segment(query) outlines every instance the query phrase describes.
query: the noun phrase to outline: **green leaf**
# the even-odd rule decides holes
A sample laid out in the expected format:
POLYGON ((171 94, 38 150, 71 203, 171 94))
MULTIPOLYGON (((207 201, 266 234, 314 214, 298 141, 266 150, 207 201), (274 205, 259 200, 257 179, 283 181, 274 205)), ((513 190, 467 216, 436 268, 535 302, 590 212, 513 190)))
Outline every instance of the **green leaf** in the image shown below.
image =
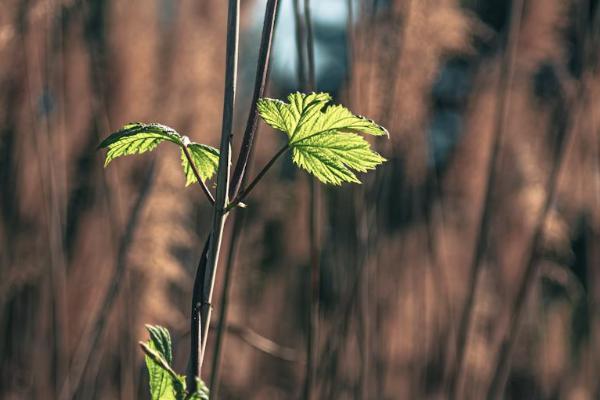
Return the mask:
POLYGON ((169 333, 164 327, 146 325, 151 339, 146 343, 141 343, 143 349, 146 354, 145 360, 149 376, 150 391, 152 400, 177 400, 181 398, 176 395, 182 393, 184 389, 180 387, 177 374, 171 369, 172 358, 171 341, 169 333))
POLYGON ((125 125, 122 129, 112 134, 99 144, 99 148, 108 148, 105 160, 105 167, 113 160, 118 157, 135 154, 140 154, 155 149, 162 141, 169 141, 180 146, 182 145, 182 139, 181 135, 171 128, 167 126, 155 123, 148 124, 136 122, 125 125))
POLYGON ((105 167, 115 158, 127 155, 138 154, 153 150, 163 141, 171 142, 182 148, 182 164, 186 178, 186 186, 197 182, 194 172, 184 153, 184 146, 188 149, 197 171, 203 182, 209 179, 215 174, 218 165, 219 151, 212 147, 190 141, 188 137, 181 135, 171 127, 155 123, 148 124, 136 122, 126 125, 120 130, 112 134, 101 143, 98 148, 107 148, 105 167))
POLYGON ((154 347, 157 352, 166 360, 169 365, 171 364, 173 359, 172 352, 172 344, 169 332, 166 328, 159 326, 146 325, 146 328, 149 333, 150 337, 150 342, 154 347))
POLYGON ((202 380, 197 379, 197 385, 198 391, 194 394, 188 394, 186 390, 186 384, 185 377, 176 373, 171 366, 173 360, 171 338, 167 329, 159 326, 146 325, 150 338, 148 342, 139 342, 145 354, 145 360, 149 375, 150 391, 152 400, 184 400, 189 399, 208 400, 208 389, 202 380))
POLYGON ((370 144, 358 134, 362 133, 377 136, 389 136, 387 130, 371 120, 353 113, 342 105, 334 105, 324 108, 331 98, 328 93, 313 93, 309 94, 293 93, 288 96, 289 103, 267 98, 260 99, 257 105, 258 111, 267 124, 287 134, 289 141, 288 145, 292 150, 294 163, 315 176, 324 183, 338 185, 344 182, 361 183, 353 172, 365 172, 374 168, 386 160, 371 149, 370 144))
POLYGON ((327 133, 314 135, 296 143, 292 147, 293 161, 299 166, 315 176, 322 182, 327 184, 340 185, 344 182, 361 183, 352 171, 365 172, 373 169, 386 160, 371 149, 369 143, 359 135, 347 133, 337 133, 331 130, 327 133))
MULTIPOLYGON (((200 177, 204 181, 210 179, 217 171, 219 156, 219 151, 212 147, 196 143, 190 143, 187 148, 200 177)), ((186 178, 186 186, 197 182, 196 176, 188 161, 183 149, 182 150, 182 164, 186 178)))
POLYGON ((276 99, 263 98, 258 100, 257 108, 262 118, 270 125, 274 128, 287 133, 289 138, 292 139, 300 126, 301 126, 314 116, 331 100, 331 96, 327 93, 312 93, 307 95, 296 92, 289 95, 288 98, 289 104, 276 99))
POLYGON ((190 394, 187 400, 209 400, 209 390, 208 388, 202 380, 198 379, 196 379, 197 385, 197 392, 193 394, 190 394))

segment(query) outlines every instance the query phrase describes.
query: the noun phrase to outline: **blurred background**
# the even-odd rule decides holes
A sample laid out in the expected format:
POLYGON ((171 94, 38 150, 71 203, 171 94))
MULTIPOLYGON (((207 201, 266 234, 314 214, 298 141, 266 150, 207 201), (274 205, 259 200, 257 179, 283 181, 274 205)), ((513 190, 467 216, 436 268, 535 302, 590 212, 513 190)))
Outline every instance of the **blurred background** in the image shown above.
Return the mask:
MULTIPOLYGON (((314 399, 484 399, 497 382, 506 382, 505 399, 600 399, 600 19, 598 0, 320 0, 311 2, 318 90, 331 91, 337 101, 389 128, 390 139, 375 139, 372 145, 390 161, 361 178, 364 184, 322 188, 320 214, 320 326, 314 399)), ((151 154, 116 161, 105 171, 99 141, 129 121, 160 121, 202 143, 218 146, 222 112, 227 2, 220 0, 1 0, 0 9, 0 399, 149 399, 143 357, 137 342, 146 338, 145 323, 166 325, 173 334, 176 370, 185 371, 189 346, 189 312, 193 276, 210 223, 211 208, 196 186, 186 188, 177 150, 166 146, 151 154)), ((220 364, 219 399, 298 399, 304 383, 310 279, 308 178, 287 158, 278 162, 248 200, 248 208, 227 227, 216 288, 215 317, 219 312, 225 270, 231 271, 227 321, 220 364), (230 248, 235 224, 237 246, 230 248)), ((265 0, 241 1, 241 46, 235 124, 236 144, 242 135, 252 92, 265 0)), ((268 94, 280 98, 298 87, 293 0, 280 0, 268 94)), ((251 176, 265 164, 283 141, 282 135, 261 123, 251 176)), ((209 381, 215 336, 212 330, 204 370, 209 381)))

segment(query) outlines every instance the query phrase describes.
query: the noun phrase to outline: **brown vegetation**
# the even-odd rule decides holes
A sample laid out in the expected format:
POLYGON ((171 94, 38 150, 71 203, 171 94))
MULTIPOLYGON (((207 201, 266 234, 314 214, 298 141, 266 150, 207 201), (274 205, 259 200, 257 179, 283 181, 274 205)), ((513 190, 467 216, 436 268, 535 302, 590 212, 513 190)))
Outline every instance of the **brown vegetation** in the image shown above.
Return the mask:
MULTIPOLYGON (((387 127, 392 139, 374 142, 389 162, 363 178, 364 185, 322 189, 321 322, 316 390, 321 399, 446 399, 455 378, 459 399, 485 399, 493 380, 506 381, 506 399, 600 399, 600 271, 600 24, 597 0, 526 0, 514 45, 513 73, 502 79, 509 51, 510 6, 503 0, 393 0, 388 10, 374 12, 371 1, 356 2, 352 15, 350 74, 338 100, 387 127), (456 346, 482 214, 488 217, 465 348, 456 346), (499 119, 502 133, 490 201, 484 201, 491 154, 499 119), (522 310, 523 319, 512 352, 505 352, 513 318, 522 310), (459 121, 454 139, 440 137, 454 121, 459 121), (499 367, 503 354, 509 354, 506 378, 499 367), (462 350, 465 364, 457 375, 456 360, 462 350), (529 296, 515 307, 521 286, 529 296), (436 148, 439 139, 452 142, 448 147, 436 148)), ((119 160, 104 171, 102 153, 95 151, 100 139, 129 121, 159 121, 201 142, 217 146, 222 109, 226 7, 225 1, 3 0, 0 14, 0 399, 123 399, 146 398, 147 382, 137 341, 145 337, 144 323, 165 324, 174 335, 176 369, 184 372, 189 351, 187 322, 194 270, 210 225, 211 208, 197 187, 185 187, 176 150, 166 148, 137 160, 119 160)), ((310 275, 308 182, 285 161, 279 162, 249 199, 233 280, 221 378, 221 398, 284 399, 300 396, 303 381, 310 275)), ((254 163, 262 166, 278 148, 278 136, 261 126, 254 163)), ((242 136, 251 84, 241 75, 235 140, 242 136)), ((254 2, 242 2, 242 29, 249 29, 254 2)), ((242 55, 254 53, 259 43, 247 39, 242 55)), ((270 82, 271 96, 279 96, 282 82, 270 82)), ((232 229, 225 231, 224 260, 232 229)), ((218 276, 216 298, 220 295, 222 276, 218 276)))

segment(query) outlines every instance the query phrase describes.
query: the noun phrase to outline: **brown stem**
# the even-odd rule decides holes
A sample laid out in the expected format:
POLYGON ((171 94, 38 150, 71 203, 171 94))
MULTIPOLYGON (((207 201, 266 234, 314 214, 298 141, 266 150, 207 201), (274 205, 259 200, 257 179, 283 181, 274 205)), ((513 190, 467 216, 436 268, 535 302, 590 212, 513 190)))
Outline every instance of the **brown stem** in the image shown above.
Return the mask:
POLYGON ((313 33, 311 16, 310 1, 308 0, 304 0, 305 23, 306 33, 307 62, 307 71, 306 88, 310 91, 315 90, 316 83, 315 68, 315 60, 313 38, 313 33))
POLYGON ((223 284, 223 290, 219 306, 219 311, 212 363, 210 382, 211 397, 219 399, 220 367, 224 342, 224 334, 228 327, 227 316, 230 293, 231 282, 241 235, 244 226, 245 218, 245 210, 238 210, 233 219, 233 225, 230 244, 225 267, 225 274, 223 284))
POLYGON ((272 45, 273 32, 277 15, 278 0, 268 0, 266 7, 256 73, 254 90, 247 122, 238 159, 236 163, 230 187, 231 197, 236 197, 241 187, 243 179, 245 177, 258 124, 257 101, 264 96, 269 70, 270 53, 272 45))
POLYGON ((217 189, 215 203, 213 210, 213 219, 211 237, 209 242, 201 306, 201 351, 198 367, 197 375, 199 378, 206 347, 212 308, 211 304, 224 226, 228 214, 225 210, 228 201, 231 157, 231 143, 233 135, 233 121, 237 76, 237 70, 239 35, 239 18, 240 0, 229 0, 228 15, 226 66, 222 129, 221 136, 219 166, 217 180, 217 189))
MULTIPOLYGON (((258 333, 250 328, 234 323, 228 323, 224 330, 229 334, 236 336, 251 347, 265 354, 278 359, 289 362, 298 362, 298 355, 295 349, 284 346, 258 333)), ((217 393, 211 387, 211 396, 217 397, 217 393)), ((221 328, 218 326, 214 328, 210 327, 211 330, 221 328)))
POLYGON ((316 376, 316 358, 318 346, 319 318, 319 284, 320 267, 319 228, 320 224, 319 207, 319 188, 318 184, 313 177, 309 177, 310 182, 309 205, 309 221, 310 263, 311 267, 310 280, 310 303, 308 319, 308 331, 306 347, 307 357, 305 376, 305 392, 304 399, 311 400, 316 376))
POLYGON ((101 303, 99 311, 89 325, 77 346, 70 368, 70 378, 68 384, 64 384, 60 394, 60 399, 71 399, 81 388, 83 375, 88 368, 93 350, 97 349, 105 329, 110 313, 123 285, 126 268, 126 257, 132 244, 135 231, 138 225, 142 210, 150 192, 154 179, 155 162, 153 161, 144 180, 131 212, 124 232, 120 242, 115 264, 113 275, 110 280, 110 285, 101 303))
MULTIPOLYGON (((309 232, 310 254, 310 300, 308 318, 308 327, 306 347, 306 360, 304 390, 304 399, 311 400, 313 396, 313 391, 316 375, 316 356, 318 344, 319 310, 319 281, 320 269, 319 260, 320 256, 319 241, 319 187, 314 178, 309 176, 309 232)), ((297 45, 299 72, 299 81, 305 90, 312 92, 315 88, 315 66, 313 36, 310 5, 309 0, 304 0, 304 22, 305 38, 302 31, 297 31, 297 45), (304 77, 304 65, 306 61, 307 75, 304 77)), ((296 0, 294 9, 297 26, 302 27, 299 5, 296 0)))
MULTIPOLYGON (((510 313, 511 318, 507 336, 501 344, 495 370, 488 391, 487 400, 494 400, 500 397, 504 391, 514 347, 522 322, 526 305, 536 283, 541 263, 538 259, 538 253, 543 240, 543 229, 555 198, 559 175, 566 150, 570 146, 558 143, 559 151, 554 163, 548 180, 545 200, 542 209, 536 222, 533 237, 528 248, 525 271, 510 313)), ((571 129, 567 128, 566 135, 572 136, 571 129)))
MULTIPOLYGON (((231 143, 233 135, 233 123, 234 105, 236 89, 239 33, 239 14, 240 4, 239 0, 229 0, 228 7, 226 63, 223 114, 216 196, 213 211, 212 227, 205 260, 206 268, 197 272, 192 302, 191 334, 191 367, 187 377, 188 383, 192 392, 196 390, 196 377, 200 378, 202 365, 208 336, 211 312, 211 304, 224 226, 227 215, 226 208, 228 200, 231 157, 231 143), (196 331, 200 335, 194 335, 196 331), (198 287, 201 282, 202 286, 198 287)), ((199 266, 203 266, 203 256, 199 266)))
MULTIPOLYGON (((552 114, 554 118, 551 125, 558 128, 556 135, 558 139, 555 146, 554 162, 546 186, 546 195, 541 211, 535 224, 534 233, 527 254, 525 271, 511 309, 511 317, 508 332, 500 347, 496 364, 487 395, 487 400, 496 400, 503 395, 508 377, 513 353, 525 313, 526 306, 537 281, 541 264, 538 252, 543 241, 543 232, 544 226, 555 200, 558 184, 559 176, 563 166, 565 157, 574 142, 573 138, 577 119, 587 103, 587 96, 583 77, 578 83, 576 99, 580 101, 580 107, 575 111, 576 115, 574 120, 570 121, 569 107, 562 101, 557 102, 552 114)), ((580 31, 580 40, 584 42, 584 48, 582 65, 594 65, 588 58, 593 57, 598 46, 597 40, 600 39, 600 8, 597 8, 590 31, 589 36, 585 37, 585 31, 580 31)))
POLYGON ((514 66, 516 58, 517 42, 520 29, 522 14, 526 0, 513 0, 510 30, 507 43, 507 53, 502 64, 501 74, 498 82, 499 88, 499 94, 492 147, 488 167, 488 174, 482 208, 482 212, 477 233, 476 242, 470 268, 466 291, 467 295, 461 315, 457 334, 456 351, 456 356, 449 383, 449 399, 454 400, 458 398, 460 385, 464 371, 464 361, 468 336, 473 316, 477 286, 481 274, 484 255, 487 248, 492 211, 492 197, 496 184, 498 164, 498 156, 502 146, 510 102, 510 95, 509 88, 514 72, 514 66))
MULTIPOLYGON (((266 6, 256 74, 254 92, 239 156, 236 165, 230 185, 231 196, 236 197, 240 189, 246 185, 247 172, 252 164, 253 144, 257 130, 258 122, 257 101, 265 94, 273 32, 277 14, 278 0, 269 0, 266 6)), ((210 385, 211 393, 214 398, 219 398, 219 388, 220 366, 225 337, 224 333, 228 327, 227 320, 227 315, 231 282, 239 240, 244 226, 245 218, 245 213, 241 212, 234 216, 233 229, 225 271, 223 291, 219 307, 219 322, 217 326, 211 372, 210 385)))
POLYGON ((194 281, 192 296, 191 321, 190 332, 191 351, 187 378, 187 385, 194 390, 196 373, 194 372, 198 370, 199 361, 201 357, 201 334, 202 330, 200 321, 202 292, 204 285, 204 273, 206 269, 208 248, 211 237, 209 236, 205 242, 198 264, 194 281))
POLYGON ((299 0, 293 0, 293 6, 295 26, 295 33, 297 56, 297 69, 298 83, 301 88, 306 88, 305 67, 304 38, 305 33, 303 21, 301 16, 299 0))

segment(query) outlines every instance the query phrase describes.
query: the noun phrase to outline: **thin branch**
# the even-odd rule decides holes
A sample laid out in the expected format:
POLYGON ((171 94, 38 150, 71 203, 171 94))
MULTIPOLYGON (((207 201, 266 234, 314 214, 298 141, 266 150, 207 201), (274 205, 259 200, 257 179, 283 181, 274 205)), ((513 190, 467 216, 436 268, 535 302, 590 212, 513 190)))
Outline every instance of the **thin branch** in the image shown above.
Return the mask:
POLYGON ((295 26, 296 49, 297 51, 297 69, 298 83, 301 88, 306 88, 305 68, 304 39, 304 28, 303 21, 301 16, 299 0, 293 0, 293 6, 295 26))
POLYGON ((481 274, 484 255, 488 245, 488 240, 492 211, 492 197, 496 184, 499 154, 503 141, 510 103, 510 86, 514 74, 517 45, 523 10, 525 6, 526 0, 512 0, 512 8, 510 29, 507 44, 507 51, 502 66, 500 78, 498 81, 499 93, 492 147, 488 165, 488 174, 479 225, 469 275, 466 291, 467 295, 461 315, 457 336, 455 363, 449 383, 449 400, 458 399, 460 385, 464 371, 464 361, 468 336, 473 316, 477 286, 481 274))
POLYGON ((288 144, 286 144, 275 154, 263 168, 259 173, 248 186, 237 195, 235 199, 230 202, 225 211, 228 211, 232 209, 242 202, 249 194, 256 185, 259 182, 281 155, 285 153, 289 148, 288 144))
POLYGON ((239 22, 240 0, 229 0, 228 17, 226 64, 222 129, 221 136, 219 166, 217 181, 217 188, 215 204, 213 211, 213 219, 211 237, 208 248, 207 259, 207 267, 205 273, 201 311, 202 334, 201 351, 198 367, 198 378, 202 365, 209 331, 210 317, 212 310, 211 304, 214 287, 219 254, 222 240, 223 230, 227 214, 225 210, 228 201, 231 158, 231 144, 233 136, 233 124, 234 108, 237 80, 238 47, 239 43, 239 22))
POLYGON ((306 82, 307 86, 306 88, 310 91, 314 90, 316 85, 315 64, 315 56, 313 38, 313 34, 310 5, 310 0, 304 0, 304 10, 305 18, 306 38, 307 60, 307 76, 306 82))
POLYGON ((316 379, 316 367, 319 337, 319 301, 320 295, 319 291, 320 285, 320 252, 319 239, 320 213, 319 200, 320 188, 314 177, 309 176, 310 183, 309 200, 309 226, 310 258, 311 271, 310 276, 310 301, 308 319, 308 331, 306 347, 307 362, 305 372, 305 393, 304 398, 310 400, 313 396, 313 389, 316 379))
MULTIPOLYGON (((274 28, 277 16, 278 0, 268 0, 265 10, 262 35, 259 51, 254 90, 247 122, 239 155, 230 184, 231 197, 236 197, 240 189, 246 185, 247 172, 251 167, 254 149, 253 145, 258 125, 258 118, 257 105, 259 98, 263 97, 265 92, 269 69, 270 54, 274 28)), ((219 306, 219 313, 212 364, 210 383, 211 393, 214 398, 219 398, 220 367, 225 338, 224 333, 228 327, 227 314, 232 276, 235 265, 239 241, 245 224, 245 212, 238 212, 234 217, 232 233, 225 271, 222 296, 219 306)))
POLYGON ((204 181, 202 180, 198 170, 189 152, 188 148, 185 144, 181 147, 188 162, 202 190, 209 200, 210 204, 214 206, 215 202, 214 198, 210 192, 204 181))
POLYGON ((208 336, 210 320, 212 309, 211 304, 224 226, 227 215, 225 209, 228 199, 231 157, 231 143, 233 135, 233 119, 237 77, 238 48, 239 36, 239 0, 229 0, 228 7, 226 63, 223 114, 216 196, 213 211, 213 217, 211 235, 208 241, 206 258, 202 257, 199 264, 206 263, 206 268, 197 272, 192 302, 191 335, 191 366, 187 379, 193 393, 196 388, 196 377, 200 378, 202 365, 208 336), (202 287, 197 290, 197 283, 202 283, 202 287))
MULTIPOLYGON (((229 322, 223 330, 227 333, 238 337, 244 342, 257 350, 276 358, 290 362, 304 362, 298 358, 298 352, 292 348, 284 346, 262 335, 250 328, 234 322, 229 322)), ((218 325, 212 324, 209 328, 210 331, 214 331, 222 328, 218 325)), ((187 331, 182 334, 181 338, 187 336, 191 332, 187 331)), ((210 388, 212 393, 214 394, 212 388, 210 388)))
POLYGON ((227 316, 232 278, 234 268, 241 235, 245 222, 245 214, 244 210, 239 210, 233 217, 233 224, 230 244, 225 267, 225 274, 223 284, 223 289, 218 311, 219 312, 214 347, 212 364, 210 382, 209 386, 211 391, 211 395, 217 400, 219 397, 219 389, 220 367, 224 342, 224 333, 228 328, 227 316))
POLYGON ((298 357, 297 352, 295 349, 283 346, 247 327, 232 323, 227 325, 227 332, 237 336, 246 343, 252 347, 266 354, 279 359, 290 362, 298 362, 298 357))
POLYGON ((199 360, 201 356, 201 334, 200 307, 204 285, 205 269, 206 271, 208 249, 211 239, 211 235, 209 235, 205 242, 198 264, 196 271, 192 293, 192 299, 190 335, 190 358, 188 368, 188 373, 186 379, 187 385, 193 388, 196 382, 195 378, 198 367, 199 360))
MULTIPOLYGON (((310 254, 310 300, 308 316, 308 330, 306 346, 306 357, 304 395, 304 399, 311 400, 313 396, 313 389, 316 378, 316 357, 318 349, 319 315, 319 288, 320 266, 319 230, 320 222, 319 208, 320 188, 314 177, 309 176, 309 232, 310 254)), ((313 91, 315 87, 315 62, 312 25, 309 0, 304 0, 304 21, 306 33, 307 75, 303 80, 306 84, 307 91, 313 91)), ((301 47, 299 53, 299 63, 303 62, 301 47)))
POLYGON ((261 40, 259 51, 254 90, 247 122, 238 159, 236 163, 231 182, 230 189, 231 197, 236 197, 239 191, 248 166, 251 151, 258 124, 257 101, 264 96, 269 70, 270 53, 272 44, 273 33, 277 14, 278 0, 268 0, 266 7, 261 40))

